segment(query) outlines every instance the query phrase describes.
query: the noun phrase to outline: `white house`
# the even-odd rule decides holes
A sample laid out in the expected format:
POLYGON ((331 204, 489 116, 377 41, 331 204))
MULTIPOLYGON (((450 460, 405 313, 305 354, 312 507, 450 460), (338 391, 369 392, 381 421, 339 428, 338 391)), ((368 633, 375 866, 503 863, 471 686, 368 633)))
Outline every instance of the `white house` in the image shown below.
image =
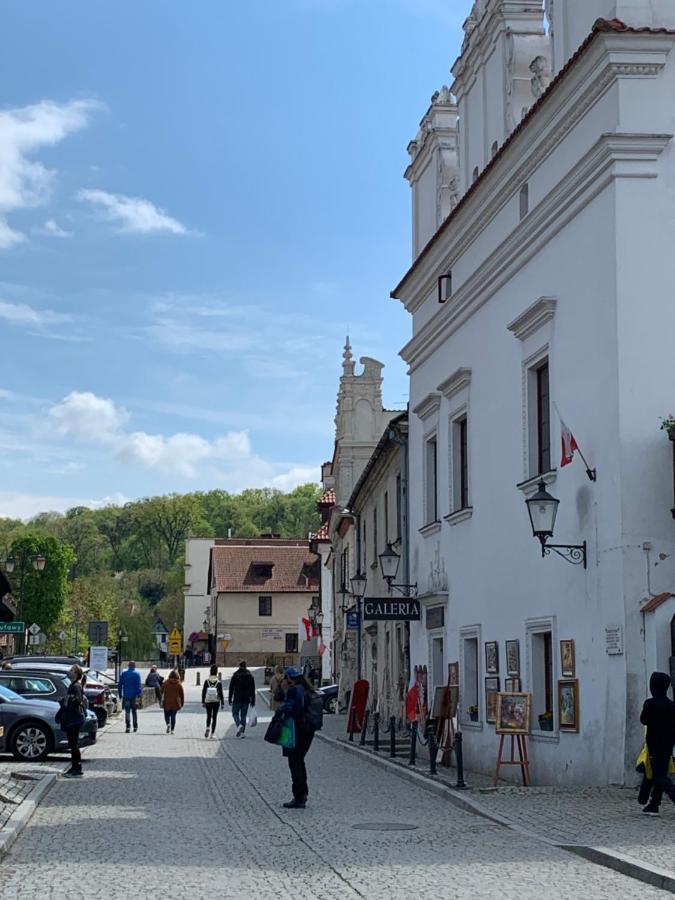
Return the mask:
POLYGON ((215 538, 194 538, 190 537, 185 540, 185 572, 183 589, 184 593, 184 629, 183 634, 184 648, 188 645, 189 635, 197 633, 202 633, 204 629, 204 621, 210 619, 211 599, 208 582, 208 576, 211 548, 217 543, 215 538))
POLYGON ((675 523, 672 517, 672 455, 658 418, 672 410, 675 386, 672 224, 675 219, 675 4, 667 0, 546 0, 476 0, 466 21, 462 54, 453 67, 454 85, 437 93, 409 150, 413 208, 413 265, 391 294, 404 304, 412 319, 412 338, 401 352, 410 370, 410 481, 411 579, 417 582, 427 615, 411 628, 411 664, 429 664, 432 684, 445 682, 448 662, 460 661, 461 720, 467 766, 493 771, 498 743, 486 706, 486 691, 515 678, 534 697, 530 753, 535 783, 600 784, 634 781, 634 760, 643 736, 638 718, 651 668, 668 670, 675 601, 675 523), (544 551, 533 535, 525 503, 542 483, 560 502, 551 544, 586 546, 586 568, 544 551), (598 477, 591 481, 580 458, 561 469, 561 414, 598 477), (577 691, 578 717, 567 701, 577 691))

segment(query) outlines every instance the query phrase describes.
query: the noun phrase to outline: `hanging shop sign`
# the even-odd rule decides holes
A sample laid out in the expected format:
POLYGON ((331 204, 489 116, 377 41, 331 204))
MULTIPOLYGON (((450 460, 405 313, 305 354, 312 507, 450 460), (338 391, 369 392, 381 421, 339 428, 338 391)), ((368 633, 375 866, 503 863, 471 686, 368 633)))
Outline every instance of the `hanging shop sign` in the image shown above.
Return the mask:
POLYGON ((363 617, 365 621, 380 620, 419 621, 421 617, 421 609, 419 600, 410 598, 397 599, 387 598, 363 598, 363 617))

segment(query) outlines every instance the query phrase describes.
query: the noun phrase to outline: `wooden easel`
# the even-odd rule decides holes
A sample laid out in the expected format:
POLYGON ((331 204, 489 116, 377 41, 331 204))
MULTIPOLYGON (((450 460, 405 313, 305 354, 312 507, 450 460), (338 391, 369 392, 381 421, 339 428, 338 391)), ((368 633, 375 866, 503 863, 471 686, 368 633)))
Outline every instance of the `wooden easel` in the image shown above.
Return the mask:
POLYGON ((454 749, 455 741, 455 733, 453 723, 453 717, 455 713, 452 701, 452 690, 458 691, 458 686, 451 684, 451 666, 448 664, 448 681, 445 690, 445 695, 444 708, 441 715, 438 719, 437 724, 436 737, 439 751, 441 755, 440 760, 443 766, 449 767, 451 763, 451 754, 454 749))
POLYGON ((530 786, 531 784, 526 738, 526 734, 501 734, 500 739, 494 782, 495 787, 498 783, 501 766, 512 765, 520 766, 522 775, 523 785, 530 786), (503 755, 505 739, 509 735, 511 740, 510 753, 510 758, 506 759, 503 755), (518 760, 515 756, 515 749, 516 745, 518 749, 518 760))

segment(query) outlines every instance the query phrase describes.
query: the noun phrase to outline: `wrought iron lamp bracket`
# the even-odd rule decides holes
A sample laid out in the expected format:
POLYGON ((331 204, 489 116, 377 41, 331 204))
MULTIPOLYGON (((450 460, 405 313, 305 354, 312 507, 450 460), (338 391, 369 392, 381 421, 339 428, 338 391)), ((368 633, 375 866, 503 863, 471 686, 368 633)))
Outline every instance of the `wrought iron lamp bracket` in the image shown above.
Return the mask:
POLYGON ((556 545, 542 542, 542 557, 550 555, 551 550, 568 562, 574 565, 583 565, 584 569, 587 569, 587 544, 585 540, 581 545, 556 545))

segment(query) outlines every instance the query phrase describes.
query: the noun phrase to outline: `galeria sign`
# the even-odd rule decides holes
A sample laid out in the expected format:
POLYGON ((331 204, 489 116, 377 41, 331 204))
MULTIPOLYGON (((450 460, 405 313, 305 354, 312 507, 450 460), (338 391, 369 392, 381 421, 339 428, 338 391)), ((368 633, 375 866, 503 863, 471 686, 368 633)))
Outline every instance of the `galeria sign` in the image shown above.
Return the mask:
POLYGON ((420 604, 417 599, 363 598, 363 620, 388 620, 411 621, 419 621, 421 617, 420 604))

